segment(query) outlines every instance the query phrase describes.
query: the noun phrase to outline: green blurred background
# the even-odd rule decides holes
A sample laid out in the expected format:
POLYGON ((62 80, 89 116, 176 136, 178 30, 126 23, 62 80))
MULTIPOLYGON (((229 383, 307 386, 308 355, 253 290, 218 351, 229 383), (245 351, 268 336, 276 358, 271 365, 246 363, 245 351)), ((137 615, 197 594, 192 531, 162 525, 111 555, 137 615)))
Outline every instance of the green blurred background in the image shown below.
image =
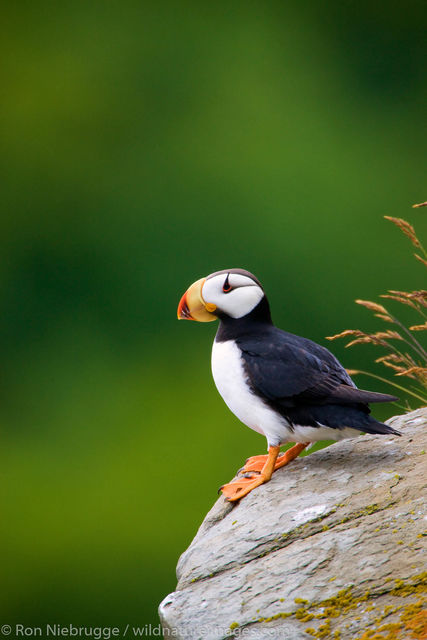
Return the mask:
MULTIPOLYGON (((409 289, 425 286, 423 268, 412 259, 410 244, 382 215, 407 217, 426 238, 425 213, 410 210, 410 204, 425 200, 425 55, 426 7, 425 2, 215 2, 3 2, 0 45, 2 65, 2 189, 0 298, 1 382, 1 623, 114 625, 157 623, 157 603, 175 587, 175 564, 215 499, 218 486, 229 480, 248 455, 265 452, 265 440, 239 423, 218 397, 210 373, 210 348, 216 326, 176 322, 176 305, 189 283, 217 269, 239 266, 255 272, 267 289, 277 325, 329 345, 323 338, 346 328, 378 328, 369 311, 353 304, 354 297, 373 299, 388 288, 409 289)), ((368 368, 378 352, 368 346, 345 351, 343 342, 331 346, 347 367, 368 368)), ((382 419, 397 411, 390 405, 375 411, 382 419)), ((359 385, 385 390, 366 378, 359 385)))

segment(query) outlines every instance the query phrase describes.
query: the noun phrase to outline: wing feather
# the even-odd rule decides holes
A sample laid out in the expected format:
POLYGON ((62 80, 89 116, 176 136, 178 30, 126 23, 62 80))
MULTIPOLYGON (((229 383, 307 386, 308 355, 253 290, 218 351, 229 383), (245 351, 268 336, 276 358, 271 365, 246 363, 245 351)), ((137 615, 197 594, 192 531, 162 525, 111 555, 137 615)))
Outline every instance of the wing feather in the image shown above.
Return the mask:
POLYGON ((309 340, 273 327, 268 333, 261 336, 243 336, 237 340, 245 365, 246 372, 255 392, 262 394, 269 400, 284 407, 293 407, 303 404, 360 404, 365 405, 369 402, 394 401, 393 396, 358 390, 348 374, 332 353, 325 348, 309 340))

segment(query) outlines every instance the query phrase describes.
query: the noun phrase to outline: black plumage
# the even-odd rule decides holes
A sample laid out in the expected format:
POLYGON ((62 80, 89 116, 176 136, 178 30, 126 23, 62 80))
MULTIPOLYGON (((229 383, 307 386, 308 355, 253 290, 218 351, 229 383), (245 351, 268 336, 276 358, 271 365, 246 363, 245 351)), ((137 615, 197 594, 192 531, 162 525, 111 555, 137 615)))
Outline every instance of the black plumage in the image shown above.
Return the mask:
POLYGON ((273 325, 268 302, 265 295, 255 309, 245 317, 235 319, 219 314, 221 323, 216 336, 218 343, 233 339, 241 351, 248 383, 252 391, 271 407, 288 420, 291 430, 293 424, 316 427, 323 426, 339 429, 350 427, 366 433, 390 434, 401 435, 397 430, 374 419, 370 414, 368 403, 387 402, 398 400, 395 396, 358 389, 344 368, 328 349, 310 340, 279 329, 273 325))

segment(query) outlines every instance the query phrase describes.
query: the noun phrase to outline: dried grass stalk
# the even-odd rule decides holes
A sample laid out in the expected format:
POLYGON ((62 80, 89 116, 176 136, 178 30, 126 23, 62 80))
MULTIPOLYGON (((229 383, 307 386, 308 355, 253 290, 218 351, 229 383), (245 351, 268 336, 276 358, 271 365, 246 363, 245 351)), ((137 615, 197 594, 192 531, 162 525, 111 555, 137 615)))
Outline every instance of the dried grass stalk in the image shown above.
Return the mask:
POLYGON ((375 316, 387 322, 394 323, 394 319, 391 316, 382 314, 374 314, 375 316))
POLYGON ((427 291, 423 290, 418 290, 420 291, 416 291, 412 292, 411 297, 423 306, 427 307, 427 291))
POLYGON ((421 290, 410 292, 401 291, 393 290, 389 290, 389 294, 381 294, 380 297, 394 300, 412 307, 419 311, 417 304, 421 304, 422 306, 427 307, 427 291, 421 290))
MULTIPOLYGON (((347 369, 349 375, 364 374, 387 383, 415 398, 420 402, 427 404, 425 393, 427 386, 427 351, 420 343, 411 332, 427 330, 427 322, 407 327, 396 317, 389 312, 383 305, 367 300, 358 299, 354 302, 374 312, 374 316, 386 322, 394 324, 402 333, 394 330, 380 331, 370 334, 356 329, 346 330, 327 338, 329 340, 350 337, 354 338, 346 345, 346 349, 356 344, 369 343, 384 347, 389 352, 374 361, 393 370, 396 376, 414 379, 418 386, 404 387, 389 379, 384 378, 374 373, 352 369, 347 369), (396 340, 403 341, 409 348, 412 353, 402 352, 389 340, 396 340)), ((410 292, 395 290, 390 290, 381 297, 409 306, 426 319, 423 307, 427 307, 427 291, 419 290, 410 292)), ((404 219, 385 216, 386 219, 394 223, 410 240, 412 244, 420 250, 424 257, 414 254, 418 261, 427 266, 427 253, 417 237, 414 227, 404 219)), ((417 207, 427 206, 426 202, 413 206, 417 207)))
POLYGON ((388 330, 384 332, 378 332, 374 334, 375 337, 381 339, 392 339, 403 340, 403 337, 396 331, 388 330))
POLYGON ((411 331, 420 331, 427 330, 427 322, 424 322, 426 323, 420 325, 416 325, 409 327, 411 331))
POLYGON ((412 367, 407 369, 401 372, 396 374, 396 376, 403 376, 403 375, 414 378, 417 377, 427 380, 427 368, 422 367, 418 366, 414 366, 412 367))
POLYGON ((403 354, 399 354, 391 353, 393 354, 388 354, 384 356, 381 356, 374 361, 378 363, 382 362, 389 361, 397 363, 398 362, 404 362, 405 360, 405 356, 404 358, 403 354))
POLYGON ((405 371, 405 368, 401 366, 395 365, 393 363, 386 361, 385 360, 382 364, 385 366, 390 368, 397 372, 401 372, 405 371))
POLYGON ((386 308, 383 306, 377 303, 370 301, 358 299, 356 299, 355 302, 360 305, 364 306, 370 310, 386 315, 390 315, 389 314, 386 308))
POLYGON ((417 309, 417 307, 415 303, 411 300, 406 297, 396 295, 386 294, 381 294, 380 297, 394 300, 411 307, 415 309, 417 309))
POLYGON ((427 260, 426 260, 416 253, 414 253, 415 258, 418 260, 427 267, 427 260))
POLYGON ((425 290, 417 290, 412 292, 408 292, 397 290, 389 290, 389 293, 411 299, 413 298, 427 300, 427 291, 425 290))
POLYGON ((392 222, 409 238, 413 245, 417 248, 422 249, 422 246, 417 237, 414 227, 410 223, 405 220, 401 218, 396 218, 388 216, 384 216, 384 218, 392 222))
POLYGON ((356 344, 369 343, 389 348, 388 343, 384 340, 376 336, 376 334, 367 334, 362 337, 357 338, 349 342, 346 346, 346 349, 356 344))
POLYGON ((415 366, 415 363, 411 357, 406 357, 401 354, 397 354, 393 353, 380 357, 375 360, 376 363, 380 363, 398 372, 402 372, 410 367, 415 366), (402 366, 403 363, 406 366, 402 366))
POLYGON ((339 338, 346 337, 351 335, 358 336, 358 337, 365 336, 366 334, 359 330, 346 330, 338 334, 331 336, 326 336, 326 339, 330 340, 334 340, 339 338))

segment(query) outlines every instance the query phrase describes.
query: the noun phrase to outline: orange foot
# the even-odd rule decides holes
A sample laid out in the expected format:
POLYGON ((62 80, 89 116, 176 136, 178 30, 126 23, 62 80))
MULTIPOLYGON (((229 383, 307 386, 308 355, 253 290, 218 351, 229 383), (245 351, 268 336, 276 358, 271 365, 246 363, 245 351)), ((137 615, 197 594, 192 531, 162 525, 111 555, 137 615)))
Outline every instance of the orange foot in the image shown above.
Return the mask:
POLYGON ((268 456, 261 455, 249 458, 245 466, 241 471, 251 473, 248 477, 240 477, 230 483, 223 485, 220 489, 227 500, 231 502, 236 501, 247 495, 253 489, 270 480, 273 472, 277 469, 287 464, 296 457, 310 443, 298 443, 279 457, 280 446, 270 446, 268 456), (251 472, 258 472, 253 476, 251 472))
POLYGON ((257 474, 256 476, 247 477, 243 477, 222 486, 220 490, 226 499, 230 502, 236 501, 243 497, 255 488, 262 484, 266 481, 266 477, 261 474, 257 474))
MULTIPOLYGON (((268 455, 255 455, 257 456, 252 456, 247 459, 244 466, 240 469, 238 473, 256 472, 260 473, 265 465, 268 459, 268 455)), ((275 464, 274 471, 278 468, 278 463, 284 454, 280 453, 275 464)))
MULTIPOLYGON (((291 461, 296 457, 308 446, 308 443, 302 444, 298 443, 283 453, 279 453, 273 469, 273 472, 289 463, 291 461)), ((268 455, 261 455, 253 456, 247 459, 244 467, 239 470, 240 473, 255 472, 261 472, 266 464, 270 454, 268 455)))

